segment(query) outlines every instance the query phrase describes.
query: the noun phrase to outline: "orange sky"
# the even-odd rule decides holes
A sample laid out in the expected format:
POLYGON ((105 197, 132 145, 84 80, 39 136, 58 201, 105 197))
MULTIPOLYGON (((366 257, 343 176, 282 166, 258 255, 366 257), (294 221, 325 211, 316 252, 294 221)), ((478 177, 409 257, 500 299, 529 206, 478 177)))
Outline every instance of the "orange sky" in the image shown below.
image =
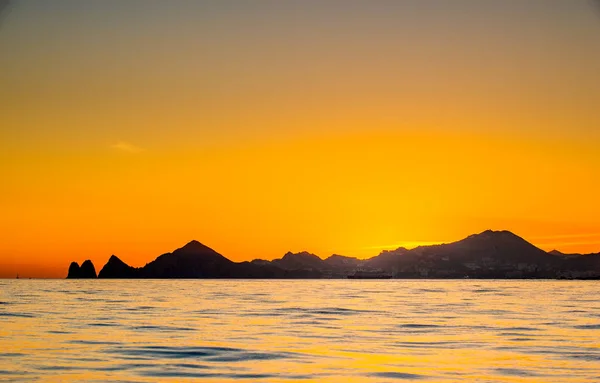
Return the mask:
POLYGON ((50 9, 45 1, 16 2, 0 26, 0 276, 64 277, 69 261, 91 259, 99 270, 112 253, 136 267, 195 238, 235 261, 279 257, 287 251, 307 250, 325 257, 333 253, 369 258, 383 249, 457 240, 488 228, 511 230, 543 248, 574 252, 600 251, 600 180, 600 113, 600 20, 585 1, 478 2, 461 0, 452 3, 431 1, 436 7, 417 2, 308 2, 304 5, 262 2, 250 7, 244 3, 174 3, 169 8, 159 2, 96 3, 58 2, 50 9))

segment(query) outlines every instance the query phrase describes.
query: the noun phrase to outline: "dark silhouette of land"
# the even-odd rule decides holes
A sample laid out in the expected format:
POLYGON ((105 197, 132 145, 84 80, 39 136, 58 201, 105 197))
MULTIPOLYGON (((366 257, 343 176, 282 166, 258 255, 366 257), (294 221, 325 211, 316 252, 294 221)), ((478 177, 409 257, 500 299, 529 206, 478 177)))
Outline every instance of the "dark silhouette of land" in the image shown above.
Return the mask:
POLYGON ((151 262, 140 268, 135 268, 126 264, 113 254, 107 263, 101 270, 98 276, 100 278, 320 278, 320 273, 316 270, 307 270, 303 268, 292 268, 288 269, 275 266, 268 262, 261 264, 250 262, 244 262, 236 263, 226 258, 212 249, 196 241, 191 241, 183 247, 169 253, 161 255, 151 262))
POLYGON ((80 267, 76 262, 72 262, 70 265, 67 278, 77 279, 80 278, 96 278, 97 276, 95 268, 91 260, 85 260, 80 267))
MULTIPOLYGON (((151 262, 140 268, 131 267, 113 254, 99 273, 98 278, 305 278, 367 278, 459 278, 514 279, 537 278, 560 279, 600 279, 600 253, 590 254, 565 254, 555 250, 550 252, 540 249, 509 231, 493 231, 489 230, 452 243, 419 247, 412 249, 400 248, 390 251, 384 251, 375 257, 365 260, 337 255, 322 259, 316 255, 307 252, 295 253, 288 252, 281 258, 270 261, 259 259, 248 262, 234 262, 197 241, 193 241, 170 253, 161 255, 151 262)), ((69 268, 68 278, 97 278, 93 264, 88 260, 80 267, 74 261, 69 268)))

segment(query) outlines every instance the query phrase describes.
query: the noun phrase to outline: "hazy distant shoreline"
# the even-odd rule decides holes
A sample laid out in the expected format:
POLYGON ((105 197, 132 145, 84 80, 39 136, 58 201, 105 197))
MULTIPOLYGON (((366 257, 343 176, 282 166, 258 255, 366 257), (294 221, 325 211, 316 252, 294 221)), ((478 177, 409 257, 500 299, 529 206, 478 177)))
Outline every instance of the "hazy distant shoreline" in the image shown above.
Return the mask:
POLYGON ((192 241, 171 253, 164 254, 142 267, 137 268, 128 265, 113 254, 98 274, 92 261, 87 260, 80 265, 74 261, 70 265, 67 278, 72 279, 104 278, 111 279, 349 279, 439 279, 444 280, 473 279, 490 280, 543 279, 552 280, 569 279, 592 280, 600 279, 600 253, 590 254, 566 254, 556 251, 547 252, 536 247, 522 238, 508 231, 496 231, 488 230, 453 243, 418 247, 413 249, 400 248, 390 251, 384 251, 375 257, 365 260, 339 255, 333 255, 324 259, 308 252, 294 253, 288 252, 281 258, 270 261, 259 259, 248 262, 234 262, 197 241, 192 241))

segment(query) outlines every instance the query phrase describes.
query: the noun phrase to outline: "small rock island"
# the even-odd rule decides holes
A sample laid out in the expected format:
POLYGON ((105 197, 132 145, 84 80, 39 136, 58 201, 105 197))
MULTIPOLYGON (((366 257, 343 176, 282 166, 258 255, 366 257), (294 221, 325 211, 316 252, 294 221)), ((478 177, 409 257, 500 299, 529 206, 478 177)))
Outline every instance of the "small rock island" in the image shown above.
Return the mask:
POLYGON ((83 279, 96 278, 97 276, 95 268, 91 260, 85 260, 80 267, 77 262, 72 262, 69 267, 67 279, 83 279))

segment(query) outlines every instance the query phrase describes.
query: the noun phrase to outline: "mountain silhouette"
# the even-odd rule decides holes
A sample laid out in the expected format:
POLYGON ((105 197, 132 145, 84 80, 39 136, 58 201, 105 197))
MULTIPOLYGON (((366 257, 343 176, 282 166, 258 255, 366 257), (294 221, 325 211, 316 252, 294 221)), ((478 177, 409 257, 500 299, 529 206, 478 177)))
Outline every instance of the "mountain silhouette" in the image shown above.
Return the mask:
POLYGON ((407 252, 409 254, 414 254, 421 257, 436 258, 448 257, 448 261, 453 262, 475 262, 487 259, 498 262, 541 262, 554 261, 555 257, 538 248, 516 235, 508 231, 496 231, 488 230, 479 234, 472 235, 462 240, 453 243, 428 246, 421 246, 407 252))
POLYGON ((422 253, 439 254, 451 257, 451 259, 461 261, 475 261, 484 257, 488 257, 497 260, 519 262, 544 262, 554 259, 549 254, 533 245, 522 238, 508 231, 496 231, 488 230, 479 234, 472 235, 460 241, 451 244, 434 246, 430 246, 431 252, 421 247, 422 253))
POLYGON ((126 264, 116 256, 112 255, 109 260, 100 271, 97 278, 135 278, 141 275, 140 269, 135 268, 130 266, 126 264))
POLYGON ((377 256, 369 259, 365 262, 365 266, 369 268, 378 269, 389 269, 399 264, 404 260, 408 260, 406 253, 410 251, 403 247, 401 247, 391 251, 384 250, 377 256))
POLYGON ((365 262, 356 258, 340 255, 334 254, 327 258, 323 261, 326 266, 331 269, 352 269, 352 270, 361 265, 361 264, 365 262))
POLYGON ((550 254, 564 258, 574 258, 583 257, 596 256, 600 256, 600 253, 592 253, 588 254, 576 253, 564 253, 557 250, 553 250, 548 253, 550 254))
MULTIPOLYGON (((276 266, 267 261, 263 264, 251 262, 242 262, 238 263, 231 261, 212 249, 195 240, 170 253, 162 254, 153 261, 140 268, 136 268, 128 265, 116 256, 112 255, 99 273, 98 278, 229 278, 318 278, 322 275, 318 271, 306 270, 286 270, 276 266)), ((70 266, 68 278, 74 278, 70 275, 80 275, 76 263, 70 266)))
POLYGON ((400 256, 390 257, 390 263, 385 264, 382 268, 393 271, 402 275, 416 277, 440 277, 453 278, 466 277, 490 278, 545 277, 551 274, 554 266, 559 262, 559 258, 540 249, 516 235, 508 231, 496 231, 488 230, 481 233, 472 235, 454 243, 426 246, 420 246, 414 249, 402 251, 400 256))
MULTIPOLYGON (((333 254, 324 260, 314 254, 305 251, 298 253, 287 252, 282 258, 271 260, 256 259, 251 262, 234 262, 210 248, 195 240, 170 253, 163 254, 141 268, 132 268, 113 254, 98 274, 98 278, 345 278, 351 275, 384 275, 401 278, 532 278, 600 279, 600 254, 564 254, 558 251, 546 252, 511 232, 487 230, 452 243, 417 247, 413 249, 400 248, 383 252, 372 258, 365 260, 333 254)), ((96 278, 94 265, 88 260, 80 266, 74 261, 69 267, 68 278, 96 278)))
POLYGON ((182 247, 170 253, 163 254, 143 267, 143 273, 146 277, 157 278, 215 278, 234 277, 234 263, 212 249, 194 240, 182 247))
POLYGON ((284 255, 281 259, 276 259, 270 262, 274 265, 287 270, 322 270, 325 266, 324 261, 316 255, 303 251, 304 252, 295 253, 289 252, 284 255))
POLYGON ((565 277, 572 277, 574 273, 580 277, 593 278, 597 277, 597 271, 600 270, 600 253, 582 254, 577 253, 571 254, 566 254, 554 250, 549 253, 557 255, 563 259, 563 270, 562 275, 565 277))

